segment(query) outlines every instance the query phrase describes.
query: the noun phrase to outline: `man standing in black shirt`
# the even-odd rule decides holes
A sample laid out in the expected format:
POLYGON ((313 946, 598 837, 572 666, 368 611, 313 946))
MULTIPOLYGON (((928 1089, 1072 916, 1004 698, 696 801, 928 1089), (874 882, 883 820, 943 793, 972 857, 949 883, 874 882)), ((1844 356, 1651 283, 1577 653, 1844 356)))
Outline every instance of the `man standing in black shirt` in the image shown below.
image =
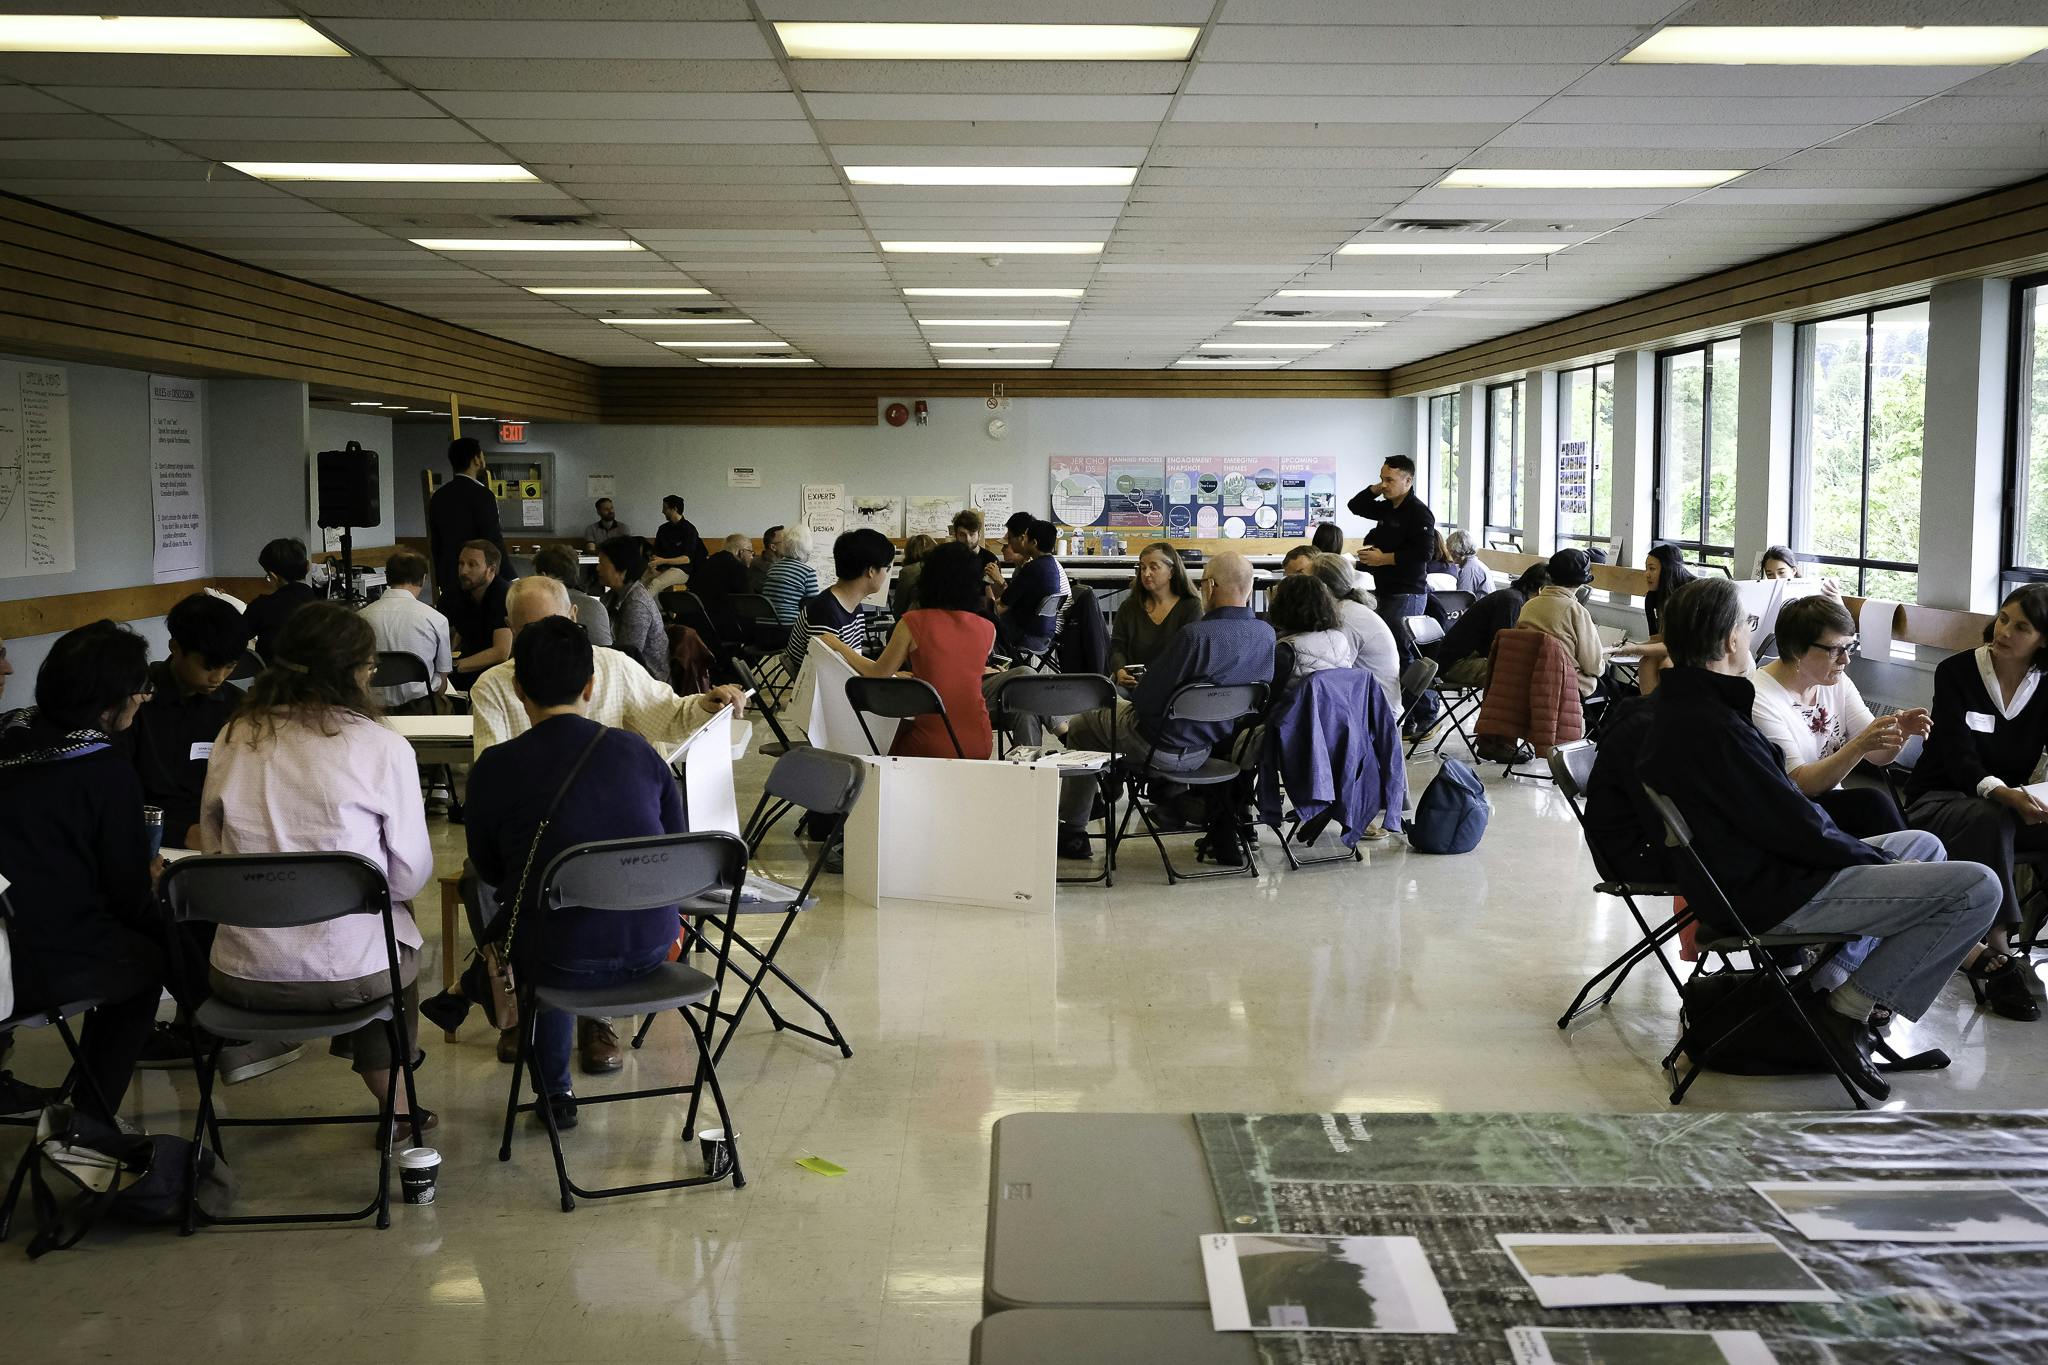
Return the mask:
POLYGON ((1427 598, 1427 566, 1435 550, 1435 521, 1432 511, 1413 494, 1416 467, 1410 456, 1394 455, 1384 461, 1378 481, 1349 500, 1349 511, 1377 523, 1367 535, 1356 562, 1373 577, 1379 613, 1394 635, 1403 666, 1417 658, 1417 650, 1406 623, 1407 617, 1425 615, 1427 598))
POLYGON ((647 580, 649 591, 657 596, 666 588, 683 585, 695 570, 692 566, 701 566, 708 557, 708 551, 696 527, 684 516, 685 502, 680 495, 667 495, 662 501, 664 524, 657 529, 654 539, 654 552, 647 564, 652 577, 647 580))
POLYGON ((429 501, 428 522, 434 562, 434 584, 438 603, 446 614, 449 600, 459 592, 457 563, 464 545, 474 540, 487 540, 495 546, 503 577, 508 580, 516 576, 509 563, 496 500, 486 482, 488 473, 479 441, 466 437, 451 441, 447 456, 454 475, 437 488, 429 501))
POLYGON ((441 610, 447 615, 457 650, 449 686, 466 693, 474 679, 486 669, 509 658, 512 641, 507 605, 509 585, 500 572, 501 564, 498 548, 487 540, 474 540, 460 547, 457 568, 458 591, 443 600, 441 610))

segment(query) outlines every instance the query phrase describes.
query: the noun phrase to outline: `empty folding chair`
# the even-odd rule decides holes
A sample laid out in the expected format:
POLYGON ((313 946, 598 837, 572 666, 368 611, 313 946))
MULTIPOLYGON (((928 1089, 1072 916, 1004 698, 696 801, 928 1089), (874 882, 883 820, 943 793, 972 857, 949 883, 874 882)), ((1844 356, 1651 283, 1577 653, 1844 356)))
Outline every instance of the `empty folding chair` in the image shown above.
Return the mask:
MULTIPOLYGON (((711 1058, 708 1034, 718 1018, 718 997, 728 958, 723 946, 714 975, 679 962, 665 963, 627 983, 589 988, 568 988, 535 983, 530 972, 520 985, 519 1051, 508 1096, 499 1160, 509 1161, 516 1117, 519 1112, 537 1111, 549 1136, 563 1212, 574 1210, 576 1197, 601 1198, 722 1182, 729 1174, 736 1189, 744 1185, 737 1140, 711 1058), (579 1107, 687 1093, 691 1096, 681 1136, 692 1137, 703 1089, 707 1086, 733 1158, 730 1171, 590 1190, 573 1183, 567 1171, 553 1108, 548 1102, 534 1048, 537 1013, 548 1008, 580 1018, 610 1018, 675 1011, 682 1020, 698 1056, 691 1083, 577 1097, 579 1107), (530 1076, 538 1100, 521 1104, 518 1093, 524 1076, 530 1076), (691 1012, 693 1007, 706 1011, 703 1026, 691 1012)), ((747 845, 736 836, 719 830, 679 835, 660 835, 586 843, 562 851, 546 867, 537 907, 543 919, 565 906, 593 912, 632 912, 684 904, 713 889, 725 888, 722 942, 729 945, 747 862, 747 845)))
POLYGON ((209 997, 192 1014, 197 1035, 212 1040, 197 1059, 198 1102, 183 1228, 187 1234, 195 1229, 199 1142, 210 1133, 216 1152, 226 1158, 219 1130, 232 1126, 278 1127, 364 1123, 377 1124, 378 1185, 371 1204, 353 1212, 222 1217, 209 1220, 226 1224, 294 1224, 356 1221, 374 1215, 379 1229, 389 1227, 390 1132, 397 1088, 402 1079, 409 1106, 412 1144, 420 1144, 411 1050, 397 1024, 403 986, 390 895, 382 872, 360 855, 336 852, 216 856, 179 860, 162 874, 159 890, 174 923, 200 922, 258 930, 303 928, 362 913, 380 916, 391 992, 352 1009, 311 1011, 246 1008, 209 997), (382 1024, 395 1064, 378 1113, 293 1117, 217 1117, 212 1106, 215 1074, 224 1038, 296 1044, 351 1033, 370 1024, 382 1024))
MULTIPOLYGON (((1003 752, 1008 752, 1008 731, 1004 722, 1011 717, 1030 717, 1041 723, 1103 707, 1113 707, 1117 699, 1114 685, 1105 677, 1095 674, 1044 673, 1013 675, 997 686, 992 714, 999 717, 996 730, 1003 752)), ((1099 882, 1112 887, 1115 867, 1115 843, 1118 758, 1112 726, 1111 746, 1106 759, 1094 768, 1072 770, 1092 773, 1104 803, 1103 833, 1099 836, 1106 848, 1102 871, 1088 876, 1058 876, 1059 884, 1090 884, 1099 882)), ((1078 776, 1069 777, 1063 768, 1062 781, 1083 779, 1078 776)))
POLYGON ((845 683, 848 700, 873 753, 882 753, 867 723, 868 714, 901 720, 932 714, 939 715, 958 757, 964 757, 964 752, 946 714, 943 700, 931 684, 921 679, 896 677, 884 678, 851 677, 845 683))
MULTIPOLYGON (((1188 787, 1217 788, 1235 782, 1242 773, 1236 761, 1212 756, 1193 769, 1176 770, 1168 754, 1163 765, 1157 753, 1144 760, 1125 754, 1119 768, 1134 782, 1129 803, 1117 828, 1116 840, 1124 839, 1132 813, 1137 813, 1159 852, 1171 885, 1176 881, 1235 875, 1258 876, 1253 844, 1244 843, 1244 867, 1219 867, 1209 871, 1183 872, 1174 866, 1150 808, 1152 783, 1168 783, 1188 787)), ((1181 687, 1168 700, 1162 720, 1221 724, 1256 719, 1265 713, 1267 684, 1226 685, 1193 683, 1181 687)), ((1227 740, 1216 747, 1228 750, 1227 740)))
POLYGON ((1638 925, 1643 937, 1586 982, 1557 1023, 1562 1030, 1581 1014, 1608 1005, 1634 966, 1654 955, 1675 988, 1683 992, 1683 983, 1663 951, 1663 945, 1678 934, 1693 917, 1689 909, 1682 910, 1653 928, 1635 901, 1635 897, 1678 898, 1683 894, 1676 884, 1631 881, 1614 870, 1586 823, 1583 804, 1597 754, 1594 742, 1582 740, 1556 747, 1548 762, 1557 785, 1586 838, 1598 878, 1595 892, 1621 899, 1638 925), (1586 997, 1604 980, 1610 980, 1604 993, 1589 1005, 1586 997))

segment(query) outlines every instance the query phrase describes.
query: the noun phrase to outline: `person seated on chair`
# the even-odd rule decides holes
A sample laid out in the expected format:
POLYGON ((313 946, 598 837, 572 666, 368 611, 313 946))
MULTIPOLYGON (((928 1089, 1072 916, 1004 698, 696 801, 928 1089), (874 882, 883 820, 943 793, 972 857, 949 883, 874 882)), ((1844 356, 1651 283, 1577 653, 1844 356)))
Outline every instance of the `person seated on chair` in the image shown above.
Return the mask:
POLYGON ((610 497, 597 498, 594 504, 595 520, 587 525, 583 532, 582 541, 585 549, 594 553, 601 543, 616 536, 632 534, 629 526, 616 518, 614 502, 610 497))
POLYGON ((1072 594, 1065 571, 1053 554, 1058 534, 1052 523, 1034 518, 1005 540, 1006 552, 1016 558, 1008 584, 996 605, 996 632, 1003 649, 1013 655, 1021 653, 1042 653, 1049 648, 1056 631, 1059 606, 1072 594))
POLYGON ((1468 534, 1461 530, 1454 530, 1444 539, 1457 582, 1456 590, 1470 593, 1475 601, 1489 594, 1491 580, 1487 568, 1478 556, 1477 549, 1468 534))
POLYGON ((1342 554, 1345 538, 1341 527, 1333 521, 1319 522, 1312 534, 1310 548, 1317 552, 1337 554, 1342 554))
POLYGON ((867 614, 861 609, 864 601, 882 589, 895 558, 895 547, 882 532, 865 526, 838 535, 832 547, 836 580, 828 590, 815 596, 803 607, 783 655, 783 665, 792 678, 799 673, 814 637, 831 634, 853 651, 864 654, 867 646, 867 614))
POLYGON ((1643 606, 1650 642, 1661 642, 1661 605, 1683 585, 1694 580, 1697 576, 1684 560, 1682 552, 1673 544, 1659 543, 1652 546, 1646 555, 1644 568, 1647 585, 1643 606))
POLYGON ((642 576, 646 565, 644 542, 632 537, 618 537, 604 543, 599 550, 598 577, 607 590, 605 604, 610 615, 615 648, 641 665, 651 676, 666 684, 670 679, 670 646, 662 615, 642 576))
MULTIPOLYGON (((1250 608, 1254 577, 1251 563, 1239 552, 1227 551, 1208 559, 1200 586, 1205 615, 1181 631, 1140 679, 1131 699, 1073 716, 1061 734, 1070 749, 1106 751, 1112 746, 1136 766, 1192 771, 1208 759, 1211 749, 1231 738, 1232 724, 1166 720, 1167 704, 1179 689, 1195 682, 1228 686, 1270 682, 1274 671, 1275 639, 1271 626, 1255 617, 1250 608)), ((1090 857, 1086 829, 1098 785, 1092 781, 1070 780, 1061 783, 1059 852, 1061 857, 1090 857)))
POLYGON ((427 680, 373 687, 372 694, 387 715, 420 715, 447 714, 449 707, 445 692, 453 664, 452 644, 447 618, 422 601, 429 564, 424 556, 408 550, 394 551, 385 565, 386 589, 379 598, 362 609, 362 618, 371 625, 377 653, 408 654, 425 664, 427 680))
MULTIPOLYGON (((226 680, 244 653, 247 626, 243 614, 226 602, 198 591, 176 603, 164 621, 170 638, 168 658, 149 667, 150 697, 135 712, 132 724, 121 737, 141 779, 144 803, 162 809, 164 843, 172 848, 196 848, 202 792, 213 744, 242 701, 243 689, 226 680)), ((421 609, 438 621, 438 614, 421 609)))
POLYGON ((752 541, 744 535, 734 534, 726 537, 717 552, 710 554, 691 576, 689 586, 709 607, 721 603, 733 594, 748 592, 748 572, 754 557, 752 541))
MULTIPOLYGON (((293 615, 279 635, 275 654, 216 743, 208 768, 201 808, 201 848, 205 853, 248 854, 345 851, 366 859, 383 874, 390 894, 403 990, 395 1021, 408 1056, 416 1046, 416 978, 423 941, 407 904, 433 878, 434 862, 412 745, 379 721, 367 686, 376 666, 374 633, 358 614, 337 603, 317 603, 293 615)), ((207 979, 214 996, 248 1009, 347 1010, 388 997, 392 985, 382 927, 376 915, 350 915, 305 927, 258 929, 221 925, 214 936, 207 979)), ((382 1023, 372 1023, 334 1040, 335 1055, 347 1055, 371 1095, 382 1102, 396 1059, 382 1023)), ((398 1086, 396 1114, 409 1112, 405 1086, 398 1086)), ((418 1115, 421 1130, 435 1126, 436 1116, 423 1108, 418 1115)))
POLYGON ((1526 602, 1537 595, 1548 583, 1548 564, 1540 563, 1530 566, 1507 587, 1485 594, 1453 622, 1442 638, 1423 648, 1423 654, 1439 663, 1441 684, 1455 688, 1485 687, 1490 674, 1490 657, 1494 637, 1502 630, 1516 627, 1526 602))
MULTIPOLYGON (((1804 579, 1801 561, 1795 552, 1786 546, 1774 545, 1767 548, 1761 557, 1759 578, 1764 581, 1786 579, 1804 579)), ((1823 594, 1840 604, 1841 598, 1840 586, 1833 578, 1823 576, 1820 580, 1823 594)))
POLYGON ((1308 570, 1332 595, 1340 627, 1350 644, 1353 657, 1348 666, 1362 668, 1373 675, 1397 717, 1402 709, 1401 664, 1398 647, 1390 628, 1373 607, 1353 565, 1339 554, 1320 552, 1308 559, 1308 570))
MULTIPOLYGON (((515 969, 524 979, 555 986, 587 989, 631 981, 666 963, 678 935, 679 909, 670 906, 626 913, 541 908, 540 895, 547 866, 561 851, 586 842, 688 832, 678 784, 661 755, 642 738, 608 726, 591 715, 596 673, 593 650, 584 632, 568 618, 549 616, 520 630, 513 649, 514 687, 529 726, 523 733, 479 755, 473 771, 466 829, 467 852, 480 879, 496 891, 500 917, 485 933, 497 942, 509 931, 515 969)), ((552 1107, 557 1128, 575 1127, 576 1105, 569 1077, 573 1034, 611 1030, 602 1020, 577 1020, 559 1011, 542 1011, 534 1021, 539 1098, 552 1107)))
POLYGON ((984 668, 994 637, 994 625, 977 611, 984 581, 975 551, 959 541, 939 545, 923 561, 919 587, 921 605, 903 614, 878 659, 871 661, 831 632, 819 635, 821 643, 840 655, 857 674, 871 678, 891 677, 906 672, 933 685, 945 707, 947 717, 920 715, 899 727, 889 752, 898 756, 988 759, 993 745, 990 717, 983 692, 984 668), (957 755, 947 729, 948 720, 961 748, 957 755))
POLYGON ((949 530, 952 540, 966 544, 975 552, 978 562, 985 572, 991 567, 1000 565, 1002 558, 984 544, 984 521, 982 512, 978 508, 968 507, 955 514, 950 524, 949 530))
MULTIPOLYGON (((52 646, 35 678, 34 705, 0 715, 0 875, 11 881, 13 986, 17 1013, 89 999, 102 1001, 82 1022, 83 1075, 71 1100, 94 1117, 112 1122, 151 1034, 156 1007, 169 975, 166 934, 154 901, 141 778, 116 741, 151 694, 147 645, 141 636, 108 620, 65 632, 52 646)), ((15 1082, 14 1100, 55 1100, 56 1094, 15 1082)))
POLYGON ((1578 589, 1590 583, 1590 562, 1584 550, 1567 548, 1552 555, 1547 565, 1548 581, 1534 599, 1525 602, 1516 625, 1539 630, 1558 640, 1574 663, 1578 687, 1582 701, 1604 695, 1602 641, 1590 612, 1576 594, 1578 589))
POLYGON ((1311 573, 1286 577, 1269 595, 1266 621, 1276 635, 1275 667, 1269 704, 1292 692, 1305 678, 1317 672, 1354 666, 1356 648, 1341 627, 1336 601, 1320 580, 1311 573))
POLYGON ((903 548, 902 564, 889 588, 889 603, 891 612, 900 617, 917 606, 917 584, 922 571, 922 563, 941 542, 926 533, 908 537, 903 548))
MULTIPOLYGON (((1742 924, 1716 922, 1717 907, 1703 887, 1686 886, 1687 898, 1707 929, 1723 935, 1755 933, 1846 935, 1876 938, 1846 979, 1805 1001, 1817 1027, 1852 1080, 1874 1096, 1889 1093, 1870 1061, 1870 1015, 1880 1005, 1916 1021, 1931 1007, 1948 976, 1971 955, 1998 912, 2001 888, 1992 870, 1974 862, 1948 862, 1940 840, 1915 830, 1859 841, 1846 834, 1787 777, 1779 754, 1752 724, 1756 688, 1750 681, 1749 628, 1737 587, 1727 579, 1702 577, 1665 599, 1660 618, 1670 655, 1638 766, 1641 781, 1673 802, 1692 828, 1697 853, 1742 924)), ((1829 986, 1840 972, 1817 979, 1829 986)))
POLYGON ((319 599, 319 594, 305 582, 311 569, 304 541, 293 538, 277 538, 267 543, 259 553, 258 562, 270 591, 248 603, 244 618, 253 647, 262 658, 269 659, 278 632, 292 613, 319 599))
POLYGON ((1616 700, 1605 719, 1584 795, 1584 821, 1589 842, 1597 847, 1601 860, 1622 879, 1633 884, 1669 884, 1675 880, 1675 863, 1656 812, 1646 799, 1637 772, 1638 760, 1655 718, 1655 697, 1637 696, 1616 700))
POLYGON ((1880 786, 1845 788, 1840 783, 1865 760, 1879 769, 1896 760, 1908 737, 1928 735, 1929 712, 1918 708, 1874 718, 1846 670, 1858 647, 1853 618, 1837 600, 1815 595, 1786 603, 1776 621, 1779 658, 1756 669, 1751 678, 1757 692, 1752 722, 1781 755, 1790 778, 1849 834, 1861 838, 1906 829, 1906 821, 1889 793, 1880 786))
POLYGON ((781 551, 766 573, 759 593, 768 601, 777 621, 784 626, 794 626, 803 602, 819 594, 820 586, 816 571, 809 562, 811 550, 811 532, 804 526, 781 527, 780 539, 781 551))
POLYGON ((1979 649, 1951 655, 1935 671, 1932 730, 1906 784, 1906 815, 1912 827, 1937 835, 1953 856, 1984 863, 1998 875, 1999 915, 1987 938, 1987 958, 1972 979, 2000 1015, 2027 1021, 2038 1017, 2027 956, 2013 946, 2023 918, 2015 886, 2016 854, 2048 852, 2048 808, 2028 787, 2048 740, 2048 689, 2041 686, 2048 659, 2048 585, 2026 583, 2007 594, 1979 649))
POLYGON ((497 545, 481 538, 462 545, 457 562, 457 591, 443 596, 441 611, 447 617, 455 650, 450 684, 456 691, 466 691, 480 672, 509 658, 511 639, 505 603, 511 580, 502 573, 503 562, 497 545))
POLYGON ((680 495, 667 495, 662 500, 663 524, 656 530, 651 553, 646 552, 643 540, 644 572, 649 575, 647 586, 652 597, 668 588, 683 585, 695 574, 708 557, 708 551, 696 527, 684 516, 685 502, 680 495))
POLYGON ((1168 541, 1148 543, 1140 552, 1131 590, 1116 610, 1111 626, 1108 669, 1113 682, 1126 691, 1135 686, 1139 674, 1163 652, 1177 634, 1202 616, 1199 599, 1178 552, 1168 541))
POLYGON ((593 647, 608 649, 613 648, 612 617, 602 600, 576 587, 581 578, 581 564, 578 556, 565 547, 552 545, 543 548, 534 557, 534 571, 563 585, 575 618, 583 628, 593 647))
POLYGON ((759 595, 764 593, 764 585, 769 572, 775 564, 785 557, 784 535, 786 528, 780 524, 766 528, 762 538, 762 551, 747 564, 747 581, 746 592, 759 595))

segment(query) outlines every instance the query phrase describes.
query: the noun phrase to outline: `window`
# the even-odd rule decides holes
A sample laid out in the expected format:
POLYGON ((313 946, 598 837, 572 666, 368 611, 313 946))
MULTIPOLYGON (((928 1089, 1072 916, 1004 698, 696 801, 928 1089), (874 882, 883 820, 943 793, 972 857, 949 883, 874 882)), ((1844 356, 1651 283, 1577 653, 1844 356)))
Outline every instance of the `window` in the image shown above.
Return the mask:
POLYGON ((2010 423, 2010 462, 2005 503, 2012 523, 2009 528, 2010 564, 2014 569, 2038 571, 2007 576, 2038 579, 2048 576, 2048 276, 2039 276, 2015 283, 2010 423))
POLYGON ((1455 393, 1432 396, 1428 401, 1428 422, 1429 442, 1424 499, 1435 515, 1438 525, 1447 529, 1456 526, 1458 468, 1459 396, 1455 393))
POLYGON ((1728 572, 1732 563, 1736 498, 1736 443, 1740 366, 1739 341, 1731 338, 1665 353, 1659 356, 1653 539, 1673 543, 1693 562, 1715 565, 1728 572))
POLYGON ((1929 305, 1921 302, 1801 325, 1797 330, 1792 529, 1794 548, 1822 563, 1852 594, 1916 601, 1929 305))
POLYGON ((1523 380, 1488 387, 1487 444, 1485 473, 1484 540, 1489 545, 1513 543, 1513 549, 1521 549, 1522 425, 1523 380))
POLYGON ((1610 363, 1563 372, 1558 377, 1558 417, 1557 538, 1559 549, 1572 544, 1605 545, 1611 539, 1613 410, 1614 367, 1610 363))

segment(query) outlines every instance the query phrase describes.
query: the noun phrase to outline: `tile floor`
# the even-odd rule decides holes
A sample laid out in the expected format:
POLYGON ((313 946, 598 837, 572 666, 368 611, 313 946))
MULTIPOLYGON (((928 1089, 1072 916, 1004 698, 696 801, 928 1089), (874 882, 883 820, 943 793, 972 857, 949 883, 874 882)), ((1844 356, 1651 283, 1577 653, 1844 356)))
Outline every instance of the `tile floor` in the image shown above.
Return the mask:
MULTIPOLYGON (((18 1359, 424 1361, 639 1363, 963 1362, 979 1306, 989 1128, 1016 1110, 1662 1110, 1674 995, 1659 973, 1638 971, 1610 1009, 1560 1034, 1553 1021, 1585 975, 1625 947, 1633 931, 1620 903, 1597 901, 1576 825, 1552 788, 1488 776, 1497 814, 1480 851, 1436 860, 1388 840, 1359 865, 1168 888, 1148 846, 1129 845, 1118 887, 1068 889, 1053 912, 846 903, 828 878, 823 904, 794 933, 783 960, 835 1009, 855 1056, 771 1032, 757 1011, 723 1065, 750 1184, 593 1203, 559 1213, 544 1138, 522 1126, 509 1166, 494 1159, 507 1075, 474 1021, 452 1045, 430 1032, 420 1095, 444 1115, 439 1203, 395 1209, 391 1231, 209 1230, 183 1242, 164 1232, 105 1230, 80 1249, 29 1265, 17 1240, 0 1251, 8 1356, 18 1359), (793 1164, 813 1152, 847 1167, 843 1178, 816 1177, 793 1164)), ((2048 1106, 2035 1027, 1978 1015, 1959 981, 1903 1044, 1948 1048, 1952 1070, 1900 1080, 1894 1104, 1934 1108, 2048 1106)), ((373 1173, 360 1128, 229 1135, 249 1209, 331 1206, 360 1198, 373 1173)), ((660 1100, 589 1110, 568 1143, 572 1171, 606 1183, 694 1170, 696 1147, 679 1143, 682 1103, 660 1100)), ((226 1093, 230 1110, 313 1109, 362 1098, 339 1061, 315 1055, 226 1093)), ((1736 1109, 1832 1108, 1841 1098, 1830 1080, 1707 1077, 1687 1102, 1736 1109)), ((150 1071, 130 1094, 135 1118, 173 1130, 191 1113, 190 1075, 150 1071)), ((681 1033, 670 1019, 628 1063, 625 1081, 682 1075, 681 1033)), ((55 1078, 51 1040, 27 1037, 13 1065, 31 1080, 55 1078)), ((436 823, 443 872, 459 867, 461 833, 436 823)), ((785 837, 770 846, 770 867, 797 871, 801 851, 785 837)), ((761 759, 741 768, 742 797, 758 789, 761 759)), ((4 1129, 0 1160, 20 1151, 21 1129, 4 1129)))

